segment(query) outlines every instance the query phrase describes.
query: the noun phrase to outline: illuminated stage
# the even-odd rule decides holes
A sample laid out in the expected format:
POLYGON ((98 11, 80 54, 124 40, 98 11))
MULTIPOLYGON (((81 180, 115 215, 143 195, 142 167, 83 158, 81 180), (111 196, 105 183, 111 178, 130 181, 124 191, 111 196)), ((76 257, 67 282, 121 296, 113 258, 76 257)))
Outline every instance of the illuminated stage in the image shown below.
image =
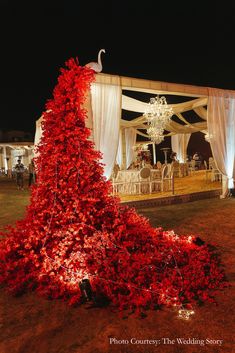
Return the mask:
POLYGON ((221 190, 222 186, 220 181, 211 182, 210 177, 206 178, 205 170, 200 170, 191 175, 180 178, 174 178, 174 194, 170 191, 160 192, 156 192, 151 194, 131 195, 119 195, 121 199, 122 204, 127 204, 128 206, 132 206, 136 207, 166 205, 179 203, 192 201, 209 198, 217 197, 221 194, 221 190))

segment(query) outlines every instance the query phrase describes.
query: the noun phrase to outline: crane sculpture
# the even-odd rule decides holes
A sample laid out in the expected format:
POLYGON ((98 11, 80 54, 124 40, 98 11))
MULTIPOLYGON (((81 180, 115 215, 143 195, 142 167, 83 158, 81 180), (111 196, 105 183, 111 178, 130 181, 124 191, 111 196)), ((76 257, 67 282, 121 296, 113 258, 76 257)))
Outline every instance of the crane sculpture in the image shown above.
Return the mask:
POLYGON ((102 52, 105 53, 105 49, 100 49, 100 50, 98 54, 98 62, 90 62, 84 66, 89 67, 92 69, 96 72, 98 73, 102 71, 102 67, 101 56, 102 52))

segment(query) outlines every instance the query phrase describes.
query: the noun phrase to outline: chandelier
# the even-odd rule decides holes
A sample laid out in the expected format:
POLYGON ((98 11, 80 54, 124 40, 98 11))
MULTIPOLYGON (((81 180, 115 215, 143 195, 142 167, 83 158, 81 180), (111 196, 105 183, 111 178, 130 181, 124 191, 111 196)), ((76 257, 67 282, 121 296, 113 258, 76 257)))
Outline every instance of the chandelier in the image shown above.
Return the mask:
POLYGON ((164 96, 160 97, 158 96, 154 98, 151 98, 149 103, 148 104, 148 108, 146 112, 144 113, 144 117, 146 118, 148 126, 147 131, 147 132, 150 137, 151 141, 157 144, 158 144, 164 140, 164 130, 167 124, 170 120, 173 114, 174 113, 172 108, 168 106, 166 99, 164 96))

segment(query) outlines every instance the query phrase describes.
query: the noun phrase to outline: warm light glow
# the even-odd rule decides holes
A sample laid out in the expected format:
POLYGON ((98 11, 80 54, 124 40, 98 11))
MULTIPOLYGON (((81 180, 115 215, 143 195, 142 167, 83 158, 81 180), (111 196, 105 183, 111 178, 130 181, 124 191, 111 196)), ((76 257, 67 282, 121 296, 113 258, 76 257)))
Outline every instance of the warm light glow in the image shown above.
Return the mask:
POLYGON ((210 134, 207 132, 204 137, 207 142, 210 143, 211 140, 213 136, 214 135, 210 134))
POLYGON ((189 320, 191 315, 195 314, 194 310, 182 309, 181 308, 178 312, 178 316, 180 319, 189 320))

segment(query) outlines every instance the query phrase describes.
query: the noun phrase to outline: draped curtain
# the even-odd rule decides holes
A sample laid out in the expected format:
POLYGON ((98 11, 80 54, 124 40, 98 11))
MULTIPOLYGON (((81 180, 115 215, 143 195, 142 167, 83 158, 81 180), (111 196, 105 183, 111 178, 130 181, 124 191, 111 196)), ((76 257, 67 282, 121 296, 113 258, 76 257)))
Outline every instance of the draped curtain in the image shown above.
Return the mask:
POLYGON ((116 158, 116 162, 119 166, 121 169, 123 160, 122 141, 122 133, 120 129, 119 136, 119 140, 117 154, 116 158))
POLYGON ((178 134, 171 136, 171 140, 172 150, 177 153, 177 158, 181 164, 186 162, 187 150, 188 143, 191 135, 191 134, 187 133, 189 134, 178 134))
POLYGON ((132 128, 126 128, 125 131, 126 152, 126 168, 128 168, 134 160, 134 148, 133 148, 136 142, 136 129, 132 128))
POLYGON ((210 137, 210 143, 213 156, 219 170, 225 177, 225 181, 223 184, 223 192, 222 197, 226 197, 229 189, 234 187, 235 167, 234 169, 235 161, 235 92, 219 89, 209 88, 208 109, 207 107, 208 115, 208 133, 210 137))
POLYGON ((43 119, 42 117, 36 121, 36 128, 34 140, 34 146, 33 153, 35 157, 37 156, 36 149, 36 147, 39 143, 42 136, 42 128, 41 124, 43 119))
POLYGON ((101 151, 103 157, 101 162, 104 164, 104 174, 107 179, 110 177, 113 169, 116 158, 118 148, 119 138, 119 134, 121 114, 121 89, 120 85, 114 85, 100 84, 94 83, 91 87, 91 96, 93 120, 93 132, 95 147, 97 150, 101 151))

